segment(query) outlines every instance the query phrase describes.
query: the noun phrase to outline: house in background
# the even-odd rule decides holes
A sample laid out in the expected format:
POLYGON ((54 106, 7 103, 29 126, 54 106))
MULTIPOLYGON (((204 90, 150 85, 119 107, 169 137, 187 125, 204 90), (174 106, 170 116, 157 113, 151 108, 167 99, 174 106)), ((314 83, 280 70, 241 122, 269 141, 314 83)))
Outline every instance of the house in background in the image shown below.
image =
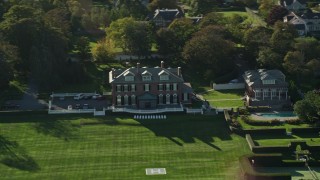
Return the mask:
POLYGON ((320 32, 320 13, 315 13, 310 10, 306 10, 305 12, 301 13, 290 12, 287 16, 284 17, 284 22, 290 23, 290 24, 294 25, 295 28, 300 36, 311 35, 317 36, 320 32))
POLYGON ((109 82, 112 88, 112 103, 114 107, 122 107, 134 109, 144 109, 171 108, 179 107, 183 104, 190 104, 193 93, 190 83, 186 83, 183 78, 180 67, 176 68, 164 68, 164 61, 161 62, 161 67, 140 67, 140 63, 137 63, 137 67, 132 67, 127 69, 123 69, 113 70, 109 72, 109 82))
POLYGON ((156 9, 154 15, 151 17, 151 21, 153 21, 157 27, 168 27, 175 19, 179 18, 184 17, 184 16, 183 12, 182 12, 177 9, 156 9))
POLYGON ((307 8, 306 0, 279 0, 278 4, 290 11, 299 11, 303 10, 307 8))
POLYGON ((290 101, 288 95, 288 84, 285 80, 285 75, 281 71, 277 70, 271 70, 260 69, 256 70, 249 70, 244 73, 243 77, 245 81, 246 95, 246 102, 248 106, 261 106, 282 107, 283 105, 290 104, 290 101))

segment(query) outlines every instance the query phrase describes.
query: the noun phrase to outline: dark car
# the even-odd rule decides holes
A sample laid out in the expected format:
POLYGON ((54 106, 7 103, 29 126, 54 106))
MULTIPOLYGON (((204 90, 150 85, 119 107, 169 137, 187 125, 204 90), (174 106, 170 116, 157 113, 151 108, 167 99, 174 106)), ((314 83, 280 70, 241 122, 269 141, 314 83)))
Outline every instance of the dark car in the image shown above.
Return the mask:
POLYGON ((74 108, 77 109, 81 109, 81 105, 80 104, 76 104, 74 108))

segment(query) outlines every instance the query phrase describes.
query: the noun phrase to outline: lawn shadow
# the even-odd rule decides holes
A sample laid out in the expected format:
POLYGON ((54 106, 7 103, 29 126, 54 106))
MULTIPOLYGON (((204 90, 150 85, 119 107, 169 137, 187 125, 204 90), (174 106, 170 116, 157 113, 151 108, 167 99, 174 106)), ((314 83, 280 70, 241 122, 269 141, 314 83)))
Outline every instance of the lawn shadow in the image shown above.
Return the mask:
POLYGON ((166 120, 155 120, 151 119, 149 120, 136 120, 142 125, 152 131, 156 136, 165 137, 179 146, 183 146, 183 143, 195 143, 196 138, 211 147, 217 150, 221 151, 222 149, 214 144, 214 137, 223 141, 228 140, 232 140, 224 120, 217 116, 212 117, 211 115, 212 119, 208 118, 208 116, 200 116, 204 118, 202 118, 191 116, 176 116, 176 119, 173 114, 172 117, 166 120), (181 140, 180 142, 175 139, 181 140))
POLYGON ((25 149, 20 146, 17 142, 8 140, 8 139, 3 136, 0 135, 0 158, 1 156, 0 162, 5 165, 9 167, 32 172, 40 170, 40 168, 36 161, 30 156, 26 153, 25 149))
POLYGON ((64 120, 50 120, 52 121, 47 121, 39 122, 34 125, 34 127, 38 133, 42 133, 43 134, 52 136, 63 140, 68 141, 77 137, 77 133, 80 127, 80 125, 76 125, 71 123, 70 121, 64 120))

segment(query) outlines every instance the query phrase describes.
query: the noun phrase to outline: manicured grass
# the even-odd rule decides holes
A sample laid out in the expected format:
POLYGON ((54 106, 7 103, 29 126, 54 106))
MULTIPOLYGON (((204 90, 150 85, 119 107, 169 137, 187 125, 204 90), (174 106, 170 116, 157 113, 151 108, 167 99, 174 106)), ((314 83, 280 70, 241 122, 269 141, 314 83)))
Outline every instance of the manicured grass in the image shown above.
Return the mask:
POLYGON ((225 11, 221 12, 218 13, 222 13, 225 17, 231 17, 235 14, 246 17, 248 16, 247 12, 243 11, 225 11))
POLYGON ((108 116, 94 119, 90 116, 64 116, 30 115, 23 116, 0 117, 0 123, 0 147, 9 147, 11 156, 5 155, 5 151, 1 151, 0 169, 1 179, 133 179, 236 179, 239 175, 238 157, 250 152, 243 137, 228 132, 223 116, 168 115, 168 120, 135 120, 125 117, 116 117, 108 116), (156 167, 166 168, 168 175, 147 177, 145 173, 145 168, 158 168, 156 167))
POLYGON ((202 94, 205 99, 209 100, 226 99, 238 99, 242 98, 244 94, 244 90, 242 89, 240 90, 216 90, 208 91, 202 94))
POLYGON ((294 128, 299 128, 312 127, 308 124, 297 124, 299 125, 289 124, 285 123, 277 126, 256 126, 248 124, 245 122, 239 117, 238 119, 237 119, 240 124, 241 125, 243 129, 257 129, 274 128, 286 128, 287 131, 291 132, 291 129, 294 128))
POLYGON ((306 134, 300 135, 302 134, 296 134, 298 135, 286 136, 288 135, 278 136, 268 136, 256 135, 252 136, 255 142, 260 146, 275 146, 282 145, 286 146, 287 145, 292 141, 300 140, 304 140, 306 141, 308 145, 319 145, 320 143, 320 138, 318 134, 306 134))
POLYGON ((244 104, 242 100, 223 100, 221 101, 209 101, 211 106, 214 107, 220 107, 218 108, 225 107, 233 107, 237 108, 238 107, 242 107, 244 104))
POLYGON ((211 90, 204 93, 202 95, 205 100, 209 101, 209 102, 212 107, 240 107, 244 105, 242 100, 241 99, 243 95, 244 91, 242 89, 240 90, 211 90))

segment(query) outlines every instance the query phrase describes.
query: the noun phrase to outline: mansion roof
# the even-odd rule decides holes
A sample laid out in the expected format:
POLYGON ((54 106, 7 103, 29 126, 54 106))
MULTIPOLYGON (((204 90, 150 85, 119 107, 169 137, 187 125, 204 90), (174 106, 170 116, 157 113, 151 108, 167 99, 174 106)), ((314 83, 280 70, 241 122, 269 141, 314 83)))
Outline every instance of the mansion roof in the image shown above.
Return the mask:
POLYGON ((250 70, 245 72, 243 76, 244 79, 247 85, 253 87, 273 86, 287 86, 287 84, 285 81, 285 75, 279 70, 273 70, 260 69, 256 70, 250 70))
POLYGON ((183 16, 181 12, 177 9, 156 9, 154 14, 153 19, 157 17, 161 17, 166 21, 172 21, 176 18, 179 18, 183 16))
POLYGON ((171 68, 151 67, 130 67, 132 68, 124 69, 119 69, 115 70, 115 69, 109 72, 109 83, 149 83, 162 82, 167 83, 174 82, 178 83, 179 82, 183 83, 185 81, 184 80, 181 74, 181 69, 180 67, 176 68, 171 68), (144 79, 143 76, 147 76, 149 78, 144 79), (127 79, 125 78, 129 76, 131 76, 132 77, 127 79), (165 78, 161 78, 161 76, 166 76, 165 78))

